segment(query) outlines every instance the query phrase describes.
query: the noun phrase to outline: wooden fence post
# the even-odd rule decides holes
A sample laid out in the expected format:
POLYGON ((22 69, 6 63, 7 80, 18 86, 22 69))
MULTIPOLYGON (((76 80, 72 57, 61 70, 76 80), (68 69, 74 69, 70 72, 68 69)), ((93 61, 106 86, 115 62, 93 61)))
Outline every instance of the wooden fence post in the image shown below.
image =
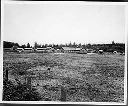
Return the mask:
POLYGON ((5 80, 8 81, 8 69, 6 69, 5 76, 5 80))
POLYGON ((30 91, 31 89, 31 77, 29 76, 25 76, 25 78, 26 84, 29 89, 30 91))
POLYGON ((29 89, 30 91, 31 89, 31 85, 32 87, 31 82, 32 78, 36 78, 36 76, 32 75, 28 75, 24 78, 26 79, 26 83, 29 89))
POLYGON ((31 89, 31 77, 28 77, 27 80, 27 85, 30 91, 31 89))
POLYGON ((63 101, 66 101, 66 90, 62 85, 61 88, 61 99, 59 100, 63 101))

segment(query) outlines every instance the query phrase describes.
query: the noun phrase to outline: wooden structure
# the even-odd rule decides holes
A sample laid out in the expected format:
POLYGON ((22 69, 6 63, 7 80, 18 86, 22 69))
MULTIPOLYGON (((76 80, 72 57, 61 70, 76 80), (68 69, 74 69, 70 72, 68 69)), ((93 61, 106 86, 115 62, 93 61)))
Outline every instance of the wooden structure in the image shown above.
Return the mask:
POLYGON ((77 53, 82 54, 87 54, 87 50, 83 49, 82 49, 77 53))
POLYGON ((38 76, 34 75, 26 75, 25 77, 25 81, 28 88, 31 89, 31 85, 32 87, 31 83, 32 85, 32 81, 33 77, 34 79, 38 76))
POLYGON ((60 100, 62 101, 66 101, 66 92, 67 94, 66 90, 67 91, 65 87, 61 86, 61 96, 60 100))
POLYGON ((10 52, 14 50, 11 48, 3 48, 4 53, 5 52, 10 52))
POLYGON ((37 48, 36 47, 35 52, 44 52, 42 53, 46 52, 46 48, 37 48))
POLYGON ((80 53, 80 52, 82 48, 78 48, 70 47, 62 47, 62 51, 65 53, 80 53))
POLYGON ((23 52, 25 50, 22 48, 17 48, 17 50, 16 48, 17 52, 23 52))
POLYGON ((115 51, 112 53, 116 54, 119 52, 115 51))
POLYGON ((24 48, 24 52, 34 52, 34 49, 32 48, 24 48))
POLYGON ((98 50, 99 54, 103 54, 103 50, 99 50, 99 52, 98 50))
POLYGON ((86 49, 87 51, 87 53, 94 53, 94 50, 92 49, 86 49))
POLYGON ((36 47, 35 52, 48 53, 54 52, 54 48, 50 47, 46 47, 48 48, 37 48, 36 47))

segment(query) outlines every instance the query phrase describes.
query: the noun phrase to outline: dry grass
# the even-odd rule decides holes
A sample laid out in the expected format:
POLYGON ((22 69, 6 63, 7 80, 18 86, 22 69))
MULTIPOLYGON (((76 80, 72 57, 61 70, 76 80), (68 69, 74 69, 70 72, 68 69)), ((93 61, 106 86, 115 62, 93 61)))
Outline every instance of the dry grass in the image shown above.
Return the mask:
POLYGON ((23 53, 19 54, 13 53, 4 53, 4 72, 7 68, 9 71, 10 79, 12 79, 12 76, 19 79, 21 83, 24 83, 24 76, 27 75, 35 75, 35 78, 32 79, 32 83, 31 86, 35 87, 36 91, 41 95, 41 99, 39 100, 60 101, 62 96, 61 91, 61 87, 63 87, 66 94, 66 100, 64 101, 85 102, 91 101, 102 102, 123 102, 123 98, 124 92, 123 93, 124 84, 123 86, 124 70, 124 56, 118 55, 113 55, 83 54, 58 54, 50 53, 52 54, 32 53, 23 53), (50 69, 50 71, 48 71, 48 66, 50 69))

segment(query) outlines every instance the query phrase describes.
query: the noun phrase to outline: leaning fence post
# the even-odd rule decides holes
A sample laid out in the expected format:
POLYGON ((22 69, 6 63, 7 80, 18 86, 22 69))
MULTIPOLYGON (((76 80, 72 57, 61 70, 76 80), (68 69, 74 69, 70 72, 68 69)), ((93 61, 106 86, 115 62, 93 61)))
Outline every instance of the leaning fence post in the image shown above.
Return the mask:
POLYGON ((31 89, 31 77, 30 76, 26 76, 25 78, 27 87, 29 88, 30 91, 31 89))
POLYGON ((59 100, 63 101, 66 101, 66 90, 62 85, 61 88, 61 99, 59 100))
POLYGON ((31 86, 32 82, 31 84, 32 81, 32 78, 36 78, 36 76, 34 75, 29 75, 25 76, 27 78, 25 78, 27 86, 29 89, 30 91, 31 89, 32 84, 31 86))

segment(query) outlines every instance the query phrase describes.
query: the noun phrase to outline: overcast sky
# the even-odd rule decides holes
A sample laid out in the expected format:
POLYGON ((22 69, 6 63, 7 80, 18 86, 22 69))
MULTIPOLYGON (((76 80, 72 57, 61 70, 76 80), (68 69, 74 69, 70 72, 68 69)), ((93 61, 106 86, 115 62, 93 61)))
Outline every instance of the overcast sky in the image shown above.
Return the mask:
POLYGON ((20 4, 5 4, 4 7, 4 38, 3 40, 16 42, 20 44, 28 43, 33 44, 35 41, 41 44, 48 43, 60 44, 61 43, 63 44, 71 42, 82 43, 86 43, 84 44, 91 43, 110 43, 114 40, 116 42, 123 42, 124 44, 125 38, 125 13, 124 9, 125 9, 123 5, 87 5, 86 2, 43 2, 45 3, 31 4, 24 4, 26 3, 20 4))

